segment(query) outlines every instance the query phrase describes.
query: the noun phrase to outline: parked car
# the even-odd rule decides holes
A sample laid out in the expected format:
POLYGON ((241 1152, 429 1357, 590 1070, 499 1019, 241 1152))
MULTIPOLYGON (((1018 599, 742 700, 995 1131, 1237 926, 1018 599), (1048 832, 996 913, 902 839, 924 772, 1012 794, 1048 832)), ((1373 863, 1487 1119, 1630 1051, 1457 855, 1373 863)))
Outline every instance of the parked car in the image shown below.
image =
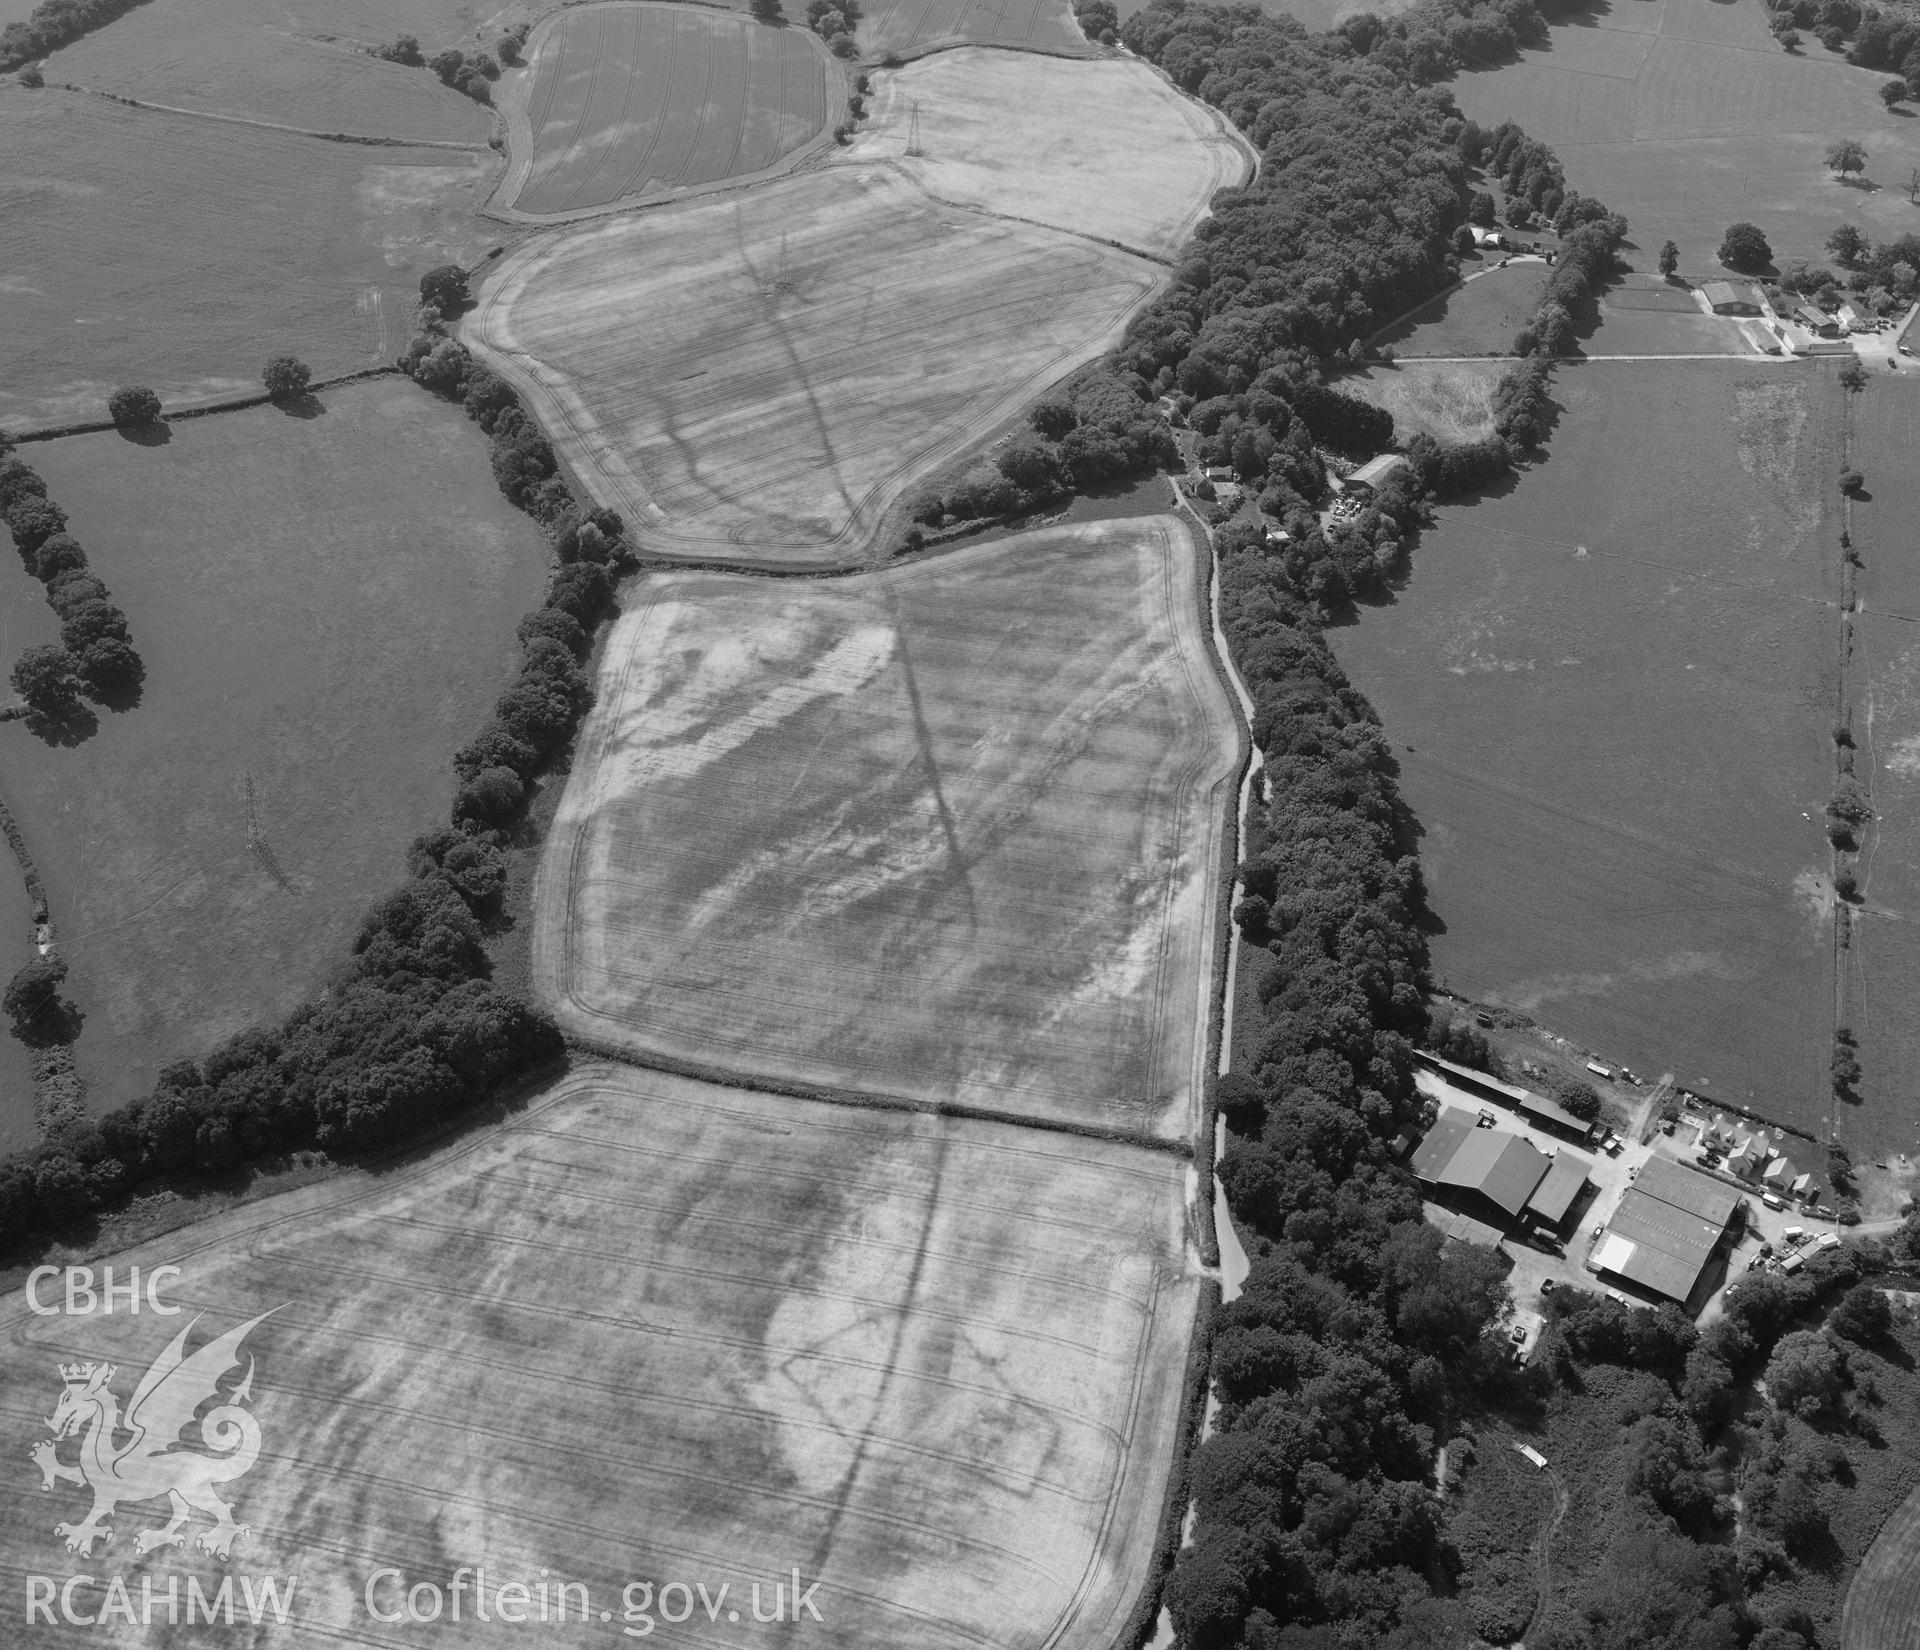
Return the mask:
POLYGON ((1492 1111, 1482 1108, 1478 1113, 1476 1127, 1491 1128, 1496 1126, 1497 1118, 1492 1111))
POLYGON ((1540 1287, 1541 1293, 1544 1295, 1552 1293, 1556 1287, 1555 1279, 1547 1278, 1542 1280, 1540 1287))

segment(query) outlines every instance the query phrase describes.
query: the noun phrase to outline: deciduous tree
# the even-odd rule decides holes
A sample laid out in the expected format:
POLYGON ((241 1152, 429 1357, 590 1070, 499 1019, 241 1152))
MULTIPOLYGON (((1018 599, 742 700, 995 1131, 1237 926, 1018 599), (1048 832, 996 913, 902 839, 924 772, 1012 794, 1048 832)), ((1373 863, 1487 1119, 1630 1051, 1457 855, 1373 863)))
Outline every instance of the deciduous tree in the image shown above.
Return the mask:
POLYGON ((77 708, 79 688, 73 656, 63 646, 37 645, 24 650, 14 664, 11 674, 12 685, 25 701, 31 714, 58 722, 77 708))
POLYGON ((147 428, 157 423, 161 417, 161 402, 156 393, 145 386, 126 386, 114 391, 108 401, 109 415, 118 429, 129 430, 147 428))
POLYGON ((1679 250, 1676 242, 1669 240, 1664 242, 1660 250, 1658 268, 1662 276, 1670 279, 1676 274, 1679 260, 1679 250))
POLYGON ((269 395, 277 402, 295 400, 307 394, 312 376, 310 368, 290 354, 273 357, 266 365, 262 377, 263 384, 269 395))
POLYGON ((1729 227, 1718 250, 1719 261, 1731 268, 1746 271, 1759 270, 1772 262, 1772 250, 1762 230, 1754 224, 1745 221, 1735 223, 1729 227))
POLYGON ((1843 179, 1850 173, 1863 173, 1869 157, 1864 147, 1859 141, 1851 139, 1840 139, 1831 144, 1824 155, 1827 168, 1843 179))

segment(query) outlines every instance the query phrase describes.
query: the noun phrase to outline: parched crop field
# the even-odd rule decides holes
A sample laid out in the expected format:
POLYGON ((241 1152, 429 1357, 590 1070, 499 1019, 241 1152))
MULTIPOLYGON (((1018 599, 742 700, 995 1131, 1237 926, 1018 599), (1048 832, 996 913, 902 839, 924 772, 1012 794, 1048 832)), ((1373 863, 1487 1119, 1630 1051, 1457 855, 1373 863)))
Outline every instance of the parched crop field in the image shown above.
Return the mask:
POLYGON ((1002 46, 1080 58, 1099 56, 1100 49, 1088 41, 1073 17, 1068 0, 873 0, 865 5, 856 35, 866 57, 875 58, 891 53, 908 57, 962 43, 1002 46))
MULTIPOLYGON (((855 1650, 1110 1649, 1136 1601, 1163 1502, 1200 1284, 1185 1249, 1185 1165, 1169 1155, 991 1123, 865 1111, 605 1067, 576 1073, 517 1116, 413 1167, 316 1186, 204 1224, 116 1260, 182 1266, 175 1297, 216 1333, 278 1308, 246 1341, 264 1458, 227 1491, 251 1531, 231 1569, 299 1575, 298 1638, 378 1646, 419 1643, 422 1628, 370 1619, 364 1588, 380 1566, 446 1589, 457 1566, 485 1564, 489 1583, 584 1585, 591 1625, 480 1624, 467 1591, 460 1644, 550 1643, 642 1629, 629 1604, 668 1642, 752 1642, 751 1586, 763 1612, 798 1569, 820 1620, 784 1631, 855 1650), (729 1594, 676 1633, 670 1582, 729 1594)), ((122 1399, 184 1318, 35 1318, 13 1307, 0 1348, 0 1407, 23 1455, 59 1392, 57 1362, 112 1358, 122 1399)), ((0 1495, 0 1569, 17 1597, 27 1576, 72 1564, 51 1529, 86 1506, 70 1486, 44 1495, 23 1460, 0 1495)), ((133 1575, 132 1536, 165 1509, 123 1506, 89 1572, 133 1575)), ((163 1596, 167 1577, 190 1575, 210 1592, 221 1566, 188 1547, 140 1563, 163 1596)), ((143 1629, 107 1625, 90 1641, 144 1643, 143 1629)), ((383 1580, 374 1603, 389 1609, 405 1597, 383 1580)))
POLYGON ((459 143, 483 151, 494 123, 491 112, 420 68, 387 63, 346 42, 297 28, 277 7, 269 11, 254 0, 167 0, 140 6, 51 56, 45 67, 49 81, 183 109, 311 130, 408 140, 459 143))
POLYGON ((1205 1054, 1202 1011, 1218 946, 1217 875, 1239 736, 1201 630, 1197 548, 1176 519, 1163 516, 1035 532, 886 572, 802 583, 693 572, 653 577, 635 590, 608 647, 597 703, 543 860, 536 899, 535 974, 541 993, 573 1032, 649 1056, 785 1082, 949 1102, 1178 1140, 1192 1137, 1205 1054))
POLYGON ((1636 0, 1552 31, 1550 50, 1524 52, 1519 63, 1460 75, 1451 83, 1464 114, 1488 126, 1510 117, 1557 152, 1572 186, 1628 216, 1633 244, 1626 254, 1642 271, 1652 271, 1662 241, 1673 238, 1681 250, 1681 273, 1703 279, 1723 274, 1713 256, 1725 227, 1736 220, 1753 220, 1767 233, 1779 263, 1795 257, 1824 260, 1824 239, 1839 222, 1852 221, 1877 240, 1911 230, 1916 214, 1906 195, 1909 173, 1920 164, 1920 122, 1889 116, 1876 95, 1886 75, 1852 67, 1809 37, 1800 55, 1787 55, 1772 38, 1763 6, 1703 0, 1636 0), (1865 183, 1841 184, 1822 165, 1826 146, 1841 136, 1860 139, 1871 155, 1865 183))
POLYGON ((256 389, 264 360, 291 349, 323 376, 380 364, 405 346, 420 273, 446 260, 477 261, 495 234, 470 214, 490 176, 488 152, 347 146, 258 129, 138 110, 52 89, 31 92, 0 85, 0 223, 0 292, 7 320, 0 330, 0 425, 102 417, 105 397, 117 383, 148 383, 167 401, 256 389))
POLYGON ((529 42, 531 76, 519 76, 507 108, 517 154, 501 198, 520 215, 550 217, 647 199, 763 171, 823 133, 829 112, 845 99, 844 76, 816 36, 800 27, 777 27, 705 8, 617 1, 565 10, 542 23, 529 42))
POLYGON ((1137 59, 1079 63, 1005 51, 965 48, 941 53, 877 76, 871 116, 845 154, 852 165, 887 160, 937 198, 1120 243, 1162 258, 1173 258, 1219 189, 1240 184, 1252 172, 1252 155, 1217 112, 1183 95, 1137 59))
POLYGON ((1920 381, 1882 373, 1850 403, 1852 441, 1848 458, 1868 477, 1864 496, 1850 508, 1851 530, 1860 560, 1851 675, 1855 685, 1856 772, 1867 786, 1878 817, 1865 841, 1860 873, 1864 894, 1847 963, 1868 1103, 1846 1119, 1848 1135, 1877 1156, 1896 1150, 1920 1155, 1920 1111, 1912 1098, 1920 1087, 1920 1028, 1912 1009, 1920 965, 1920 797, 1920 566, 1914 554, 1914 512, 1920 508, 1920 381))
POLYGON ((77 1054, 100 1107, 146 1093, 161 1064, 206 1052, 218 1039, 293 1008, 343 954, 370 898, 403 879, 406 842, 443 822, 454 784, 450 753, 475 732, 514 666, 514 625, 538 601, 549 558, 536 528, 497 496, 481 443, 460 411, 397 379, 323 392, 326 412, 302 419, 270 407, 179 423, 164 446, 139 446, 112 434, 68 438, 22 449, 69 511, 75 532, 126 614, 148 672, 140 704, 124 714, 101 712, 98 732, 69 749, 45 745, 18 722, 0 727, 0 785, 45 878, 75 998, 87 1015, 77 1054))
POLYGON ((842 562, 864 551, 886 508, 919 477, 1112 341, 1164 273, 1159 265, 1058 232, 940 206, 889 169, 834 168, 545 237, 502 259, 465 326, 467 340, 533 395, 590 489, 626 515, 645 548, 670 555, 774 563, 842 562))
POLYGON ((1920 1645, 1920 1491, 1915 1491, 1888 1521, 1864 1557, 1847 1594, 1839 1642, 1840 1650, 1916 1650, 1920 1645))
POLYGON ((1833 782, 1831 730, 1837 708, 1840 391, 1829 366, 1759 361, 1598 364, 1561 369, 1553 390, 1560 409, 1549 457, 1515 488, 1467 506, 1441 506, 1397 601, 1338 635, 1337 651, 1392 733, 1406 798, 1425 830, 1422 859, 1434 907, 1447 927, 1433 942, 1436 974, 1462 993, 1519 1008, 1605 1055, 1814 1129, 1823 1123, 1833 1014, 1830 860, 1821 814, 1833 782))

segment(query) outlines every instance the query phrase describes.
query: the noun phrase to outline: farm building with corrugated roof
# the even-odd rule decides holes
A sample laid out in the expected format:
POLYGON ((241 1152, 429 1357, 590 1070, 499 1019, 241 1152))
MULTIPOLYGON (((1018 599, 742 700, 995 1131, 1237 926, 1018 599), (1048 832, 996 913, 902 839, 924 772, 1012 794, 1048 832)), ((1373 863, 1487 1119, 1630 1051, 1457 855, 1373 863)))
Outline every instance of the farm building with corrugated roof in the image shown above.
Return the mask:
POLYGON ((1449 1194, 1471 1214, 1511 1225, 1524 1217, 1559 1226, 1587 1183, 1589 1165, 1573 1153, 1545 1154, 1526 1138, 1508 1131, 1479 1126, 1472 1115, 1458 1108, 1444 1108, 1409 1163, 1416 1177, 1438 1192, 1449 1194))
POLYGON ((1647 1292, 1684 1305, 1690 1303, 1720 1248, 1741 1196, 1734 1189, 1657 1155, 1644 1164, 1635 1183, 1623 1195, 1590 1261, 1596 1271, 1613 1275, 1647 1292))

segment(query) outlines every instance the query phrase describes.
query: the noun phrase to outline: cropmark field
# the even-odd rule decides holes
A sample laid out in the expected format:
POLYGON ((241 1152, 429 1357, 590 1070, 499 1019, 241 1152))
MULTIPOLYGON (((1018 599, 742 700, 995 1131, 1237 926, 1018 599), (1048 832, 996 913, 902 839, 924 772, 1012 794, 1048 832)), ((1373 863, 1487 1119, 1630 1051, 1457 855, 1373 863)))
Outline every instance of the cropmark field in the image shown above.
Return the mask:
POLYGON ((698 200, 533 243, 504 259, 466 326, 468 339, 534 395, 593 491, 625 514, 647 549, 680 556, 797 563, 843 560, 865 549, 886 507, 917 477, 1110 343, 1162 275, 1158 265, 1061 233, 940 207, 902 178, 878 168, 807 173, 764 188, 698 200))
POLYGON ((532 74, 515 76, 512 97, 504 97, 515 161, 498 197, 520 217, 551 218, 650 199, 763 171, 824 135, 828 110, 842 105, 846 78, 817 36, 802 27, 777 27, 708 8, 616 2, 571 8, 543 21, 527 44, 532 74))
POLYGON ((1708 278, 1721 272, 1714 253, 1728 224, 1749 219, 1766 231, 1780 265, 1795 257, 1823 262, 1825 237, 1842 221, 1854 222, 1876 242, 1912 230, 1915 213, 1905 186, 1920 157, 1920 121, 1890 116, 1876 95, 1887 76, 1851 66, 1810 39, 1799 56, 1786 54, 1768 32, 1768 13, 1761 5, 1713 0, 1635 0, 1552 29, 1549 49, 1523 52, 1518 63, 1459 75, 1452 85, 1463 113, 1489 127, 1511 118, 1560 156, 1570 186, 1626 214, 1633 231, 1625 256, 1649 273, 1665 239, 1677 241, 1683 273, 1708 278), (1827 145, 1846 136, 1862 141, 1871 157, 1865 178, 1843 185, 1822 164, 1827 145))
MULTIPOLYGON (((326 410, 304 418, 270 407, 177 423, 164 446, 141 446, 112 433, 66 438, 21 449, 72 515, 73 530, 128 617, 147 675, 137 707, 99 716, 98 731, 75 746, 46 745, 18 722, 0 727, 0 786, 45 879, 73 996, 87 1013, 76 1054, 98 1110, 147 1093, 159 1068, 293 1008, 346 949, 370 897, 402 879, 407 841, 443 822, 454 785, 450 754, 476 731, 512 670, 516 621, 538 601, 549 558, 537 529, 497 495, 482 444, 461 412, 401 380, 383 380, 322 392, 326 410)), ((20 597, 48 623, 52 618, 36 589, 20 597)))
POLYGON ((924 129, 941 134, 924 163, 905 159, 898 98, 874 139, 881 155, 537 239, 501 260, 463 329, 468 342, 534 397, 591 491, 625 514, 647 550, 690 558, 801 564, 848 561, 868 551, 885 511, 912 484, 1116 338, 1131 313, 1165 277, 1165 264, 1107 244, 1123 236, 1169 252, 1218 187, 1250 166, 1216 120, 1182 107, 1159 79, 1134 66, 1076 65, 1036 72, 1018 54, 965 54, 993 84, 1050 96, 1047 112, 1010 114, 1015 142, 985 119, 964 82, 932 64, 921 105, 924 129), (1164 134, 1139 164, 1115 165, 1137 127, 1164 134), (950 187, 961 205, 941 205, 899 168, 923 165, 928 188, 950 187))
POLYGON ((1550 457, 1515 489, 1438 511, 1399 599, 1338 635, 1338 654, 1393 732, 1407 800, 1425 830, 1422 865, 1446 929, 1432 944, 1436 974, 1463 994, 1523 1010, 1609 1057, 1816 1130, 1825 1118, 1833 1015, 1831 858, 1822 814, 1833 784, 1832 728, 1837 708, 1839 389, 1828 367, 1728 360, 1564 367, 1553 388, 1560 407, 1550 457))
MULTIPOLYGON (((448 1588, 457 1567, 485 1565, 489 1587, 572 1583, 567 1626, 475 1620, 470 1575, 458 1643, 510 1645, 643 1630, 667 1643, 747 1643, 753 1584, 764 1616, 797 1569, 820 1622, 784 1630, 839 1646, 1111 1650, 1141 1589, 1165 1493, 1200 1282, 1184 1251, 1185 1164, 1170 1155, 999 1124, 866 1111, 606 1067, 576 1073, 516 1117, 412 1168, 330 1182, 201 1225, 116 1260, 183 1268, 173 1300, 201 1317, 196 1341, 272 1312, 243 1343, 264 1454, 246 1479, 222 1487, 250 1532, 226 1566, 186 1545, 138 1562, 163 1598, 168 1578, 298 1573, 294 1639, 265 1626, 253 1641, 412 1645, 434 1630, 369 1614, 368 1577, 376 1609, 404 1611, 409 1586, 448 1588), (720 1626, 666 1585, 705 1586, 720 1626)), ((111 1359, 121 1399, 186 1319, 44 1317, 11 1306, 0 1348, 0 1408, 23 1456, 59 1396, 62 1361, 111 1359)), ((54 1523, 80 1522, 88 1500, 68 1485, 46 1495, 23 1460, 0 1496, 0 1570, 16 1599, 34 1572, 135 1578, 134 1537, 167 1513, 125 1504, 85 1563, 64 1551, 54 1523)), ((108 1618, 71 1642, 149 1642, 108 1618)))
POLYGON ((876 76, 874 108, 846 154, 854 165, 887 160, 935 198, 1112 241, 1160 258, 1173 258, 1218 190, 1241 182, 1252 168, 1248 149, 1213 110, 1182 95, 1144 63, 1134 60, 1075 63, 1022 53, 969 48, 947 51, 876 76))
POLYGON ((706 572, 653 577, 635 590, 608 647, 596 705, 544 856, 536 899, 536 978, 542 994, 576 1035, 651 1057, 789 1083, 948 1102, 1180 1141, 1195 1133, 1217 931, 1221 835, 1238 756, 1235 720, 1200 630, 1199 551, 1174 517, 1040 531, 886 572, 801 584, 706 572))

